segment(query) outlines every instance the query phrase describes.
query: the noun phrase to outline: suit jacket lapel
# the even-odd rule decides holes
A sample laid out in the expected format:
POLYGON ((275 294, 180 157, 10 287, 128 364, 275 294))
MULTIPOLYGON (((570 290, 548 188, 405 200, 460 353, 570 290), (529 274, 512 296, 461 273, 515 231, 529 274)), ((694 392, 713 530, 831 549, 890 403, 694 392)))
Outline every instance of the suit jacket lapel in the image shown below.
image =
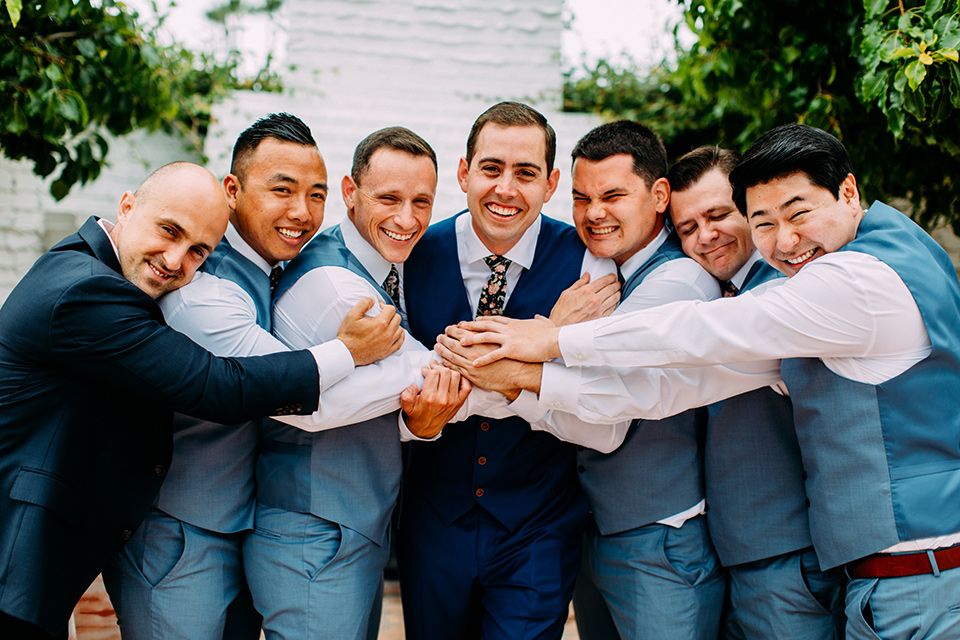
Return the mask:
POLYGON ((105 232, 99 225, 95 216, 91 216, 83 225, 78 232, 83 241, 89 246, 94 256, 100 261, 109 267, 122 275, 122 272, 120 264, 110 239, 105 232))

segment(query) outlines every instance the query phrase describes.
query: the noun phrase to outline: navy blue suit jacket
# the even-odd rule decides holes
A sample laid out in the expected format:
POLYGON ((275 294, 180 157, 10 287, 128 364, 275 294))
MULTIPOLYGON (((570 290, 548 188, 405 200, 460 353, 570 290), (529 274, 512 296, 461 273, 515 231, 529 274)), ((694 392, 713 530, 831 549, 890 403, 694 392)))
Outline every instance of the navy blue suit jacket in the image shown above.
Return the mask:
POLYGON ((124 278, 108 237, 93 219, 41 257, 19 283, 0 310, 0 611, 35 624, 54 635, 63 631, 75 604, 103 567, 137 528, 159 489, 171 457, 173 409, 226 424, 261 416, 315 411, 319 401, 319 378, 313 356, 304 351, 257 358, 219 359, 167 326, 155 301, 124 278))

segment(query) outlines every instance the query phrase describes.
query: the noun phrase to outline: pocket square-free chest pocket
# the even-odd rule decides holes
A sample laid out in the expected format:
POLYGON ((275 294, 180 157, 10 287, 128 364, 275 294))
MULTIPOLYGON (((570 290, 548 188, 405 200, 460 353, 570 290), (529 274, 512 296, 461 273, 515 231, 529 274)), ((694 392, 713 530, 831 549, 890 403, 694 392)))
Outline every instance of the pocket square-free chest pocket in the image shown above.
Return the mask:
POLYGON ((12 499, 40 506, 50 510, 62 517, 70 524, 76 524, 80 518, 83 507, 83 500, 80 494, 70 486, 55 476, 42 470, 23 467, 19 472, 9 494, 12 499))

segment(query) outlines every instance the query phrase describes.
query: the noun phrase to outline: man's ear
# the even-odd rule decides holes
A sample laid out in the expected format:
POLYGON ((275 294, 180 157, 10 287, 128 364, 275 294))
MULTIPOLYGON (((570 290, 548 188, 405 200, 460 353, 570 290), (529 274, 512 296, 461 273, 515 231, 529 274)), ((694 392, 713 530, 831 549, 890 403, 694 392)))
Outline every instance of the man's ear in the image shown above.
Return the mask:
POLYGON ((554 168, 550 173, 547 179, 547 188, 544 200, 544 203, 549 202, 558 187, 559 181, 560 173, 558 168, 554 168))
POLYGON ((457 175, 458 181, 463 192, 467 193, 467 179, 469 171, 469 165, 465 157, 461 157, 458 166, 457 175))
POLYGON ((117 223, 122 226, 126 221, 135 205, 136 197, 134 193, 130 191, 126 191, 122 196, 119 203, 117 215, 117 223))
POLYGON ((348 215, 352 221, 354 218, 354 211, 356 195, 359 187, 350 175, 345 175, 341 182, 341 190, 343 199, 346 206, 348 215))
POLYGON ((237 207, 237 195, 241 189, 241 185, 239 179, 236 175, 231 173, 225 176, 222 183, 224 193, 229 207, 231 211, 235 211, 237 207))
POLYGON ((669 204, 671 195, 671 189, 668 181, 664 176, 655 181, 651 188, 651 192, 655 199, 657 212, 662 214, 665 213, 669 204))
POLYGON ((844 202, 852 209, 859 213, 862 209, 859 191, 856 179, 853 173, 849 173, 840 184, 838 195, 839 199, 844 202))

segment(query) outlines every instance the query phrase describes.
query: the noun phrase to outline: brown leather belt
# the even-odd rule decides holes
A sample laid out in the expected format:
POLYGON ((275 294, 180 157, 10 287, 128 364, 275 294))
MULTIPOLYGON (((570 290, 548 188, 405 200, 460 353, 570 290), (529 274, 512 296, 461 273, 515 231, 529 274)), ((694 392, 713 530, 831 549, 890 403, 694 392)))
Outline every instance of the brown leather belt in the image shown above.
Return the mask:
MULTIPOLYGON (((846 568, 848 575, 852 578, 881 578, 910 576, 935 573, 934 568, 931 564, 927 550, 903 554, 875 554, 847 564, 846 568)), ((960 544, 949 548, 933 550, 933 555, 935 559, 938 571, 945 571, 960 566, 960 544)))

